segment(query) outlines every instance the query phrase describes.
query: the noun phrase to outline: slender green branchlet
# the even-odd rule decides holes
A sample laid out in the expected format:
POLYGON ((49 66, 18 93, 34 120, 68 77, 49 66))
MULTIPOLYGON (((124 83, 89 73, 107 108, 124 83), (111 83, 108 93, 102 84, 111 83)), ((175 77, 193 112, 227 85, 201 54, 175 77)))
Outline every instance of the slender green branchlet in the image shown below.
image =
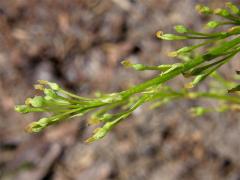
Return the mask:
POLYGON ((150 66, 138 63, 134 64, 129 60, 122 61, 123 66, 127 68, 131 68, 138 71, 156 71, 156 76, 146 81, 131 87, 124 91, 107 94, 99 94, 95 97, 83 97, 70 92, 64 89, 56 83, 43 80, 39 80, 39 83, 34 86, 37 91, 41 91, 42 95, 35 96, 31 98, 27 98, 24 105, 17 105, 15 109, 18 113, 44 112, 48 113, 48 116, 32 123, 26 128, 28 132, 38 133, 49 126, 71 118, 83 116, 88 113, 91 114, 87 124, 98 126, 91 137, 86 140, 86 142, 92 142, 102 138, 118 124, 129 116, 138 108, 143 104, 147 102, 152 102, 151 110, 152 109, 177 100, 182 99, 196 100, 200 98, 206 99, 206 98, 219 101, 219 106, 210 108, 199 106, 191 108, 190 111, 194 116, 202 116, 207 113, 214 111, 219 113, 229 110, 236 111, 240 111, 240 100, 239 96, 240 86, 235 81, 231 82, 226 80, 217 72, 219 68, 230 62, 240 51, 240 12, 238 6, 228 1, 225 8, 213 9, 203 5, 197 5, 196 9, 200 14, 207 15, 215 15, 222 18, 216 21, 212 20, 207 23, 208 30, 215 29, 214 32, 201 32, 192 30, 182 25, 178 25, 174 27, 177 34, 164 33, 160 30, 155 35, 160 39, 173 41, 195 39, 197 43, 190 46, 186 46, 172 52, 169 52, 168 55, 179 59, 179 62, 172 64, 165 64, 150 66), (164 84, 178 76, 181 76, 187 79, 185 86, 177 90, 164 84), (207 78, 211 79, 209 86, 209 90, 205 92, 197 91, 195 87, 207 78), (227 29, 219 31, 217 31, 217 27, 227 25, 227 29))

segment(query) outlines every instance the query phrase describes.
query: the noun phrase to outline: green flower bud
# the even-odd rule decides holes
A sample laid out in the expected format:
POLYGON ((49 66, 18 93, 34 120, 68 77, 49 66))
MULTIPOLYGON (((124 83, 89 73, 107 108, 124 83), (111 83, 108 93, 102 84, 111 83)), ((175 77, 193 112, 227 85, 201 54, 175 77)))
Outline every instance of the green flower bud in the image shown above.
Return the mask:
POLYGON ((141 64, 134 64, 127 60, 122 61, 121 63, 124 67, 129 68, 131 67, 135 69, 135 70, 142 71, 140 70, 145 70, 145 65, 141 64))
POLYGON ((34 84, 34 88, 37 90, 42 90, 40 91, 44 90, 44 86, 40 84, 36 84, 35 86, 34 84))
POLYGON ((129 60, 125 60, 120 63, 126 68, 132 67, 132 64, 129 60))
POLYGON ((61 88, 60 87, 59 85, 55 83, 49 82, 48 84, 50 88, 56 91, 57 91, 61 88))
POLYGON ((105 114, 99 118, 101 120, 99 121, 105 122, 109 121, 113 116, 114 115, 110 114, 107 113, 105 114))
POLYGON ((188 46, 181 48, 177 50, 177 52, 178 54, 190 52, 193 48, 192 46, 188 46))
POLYGON ((238 14, 239 12, 239 8, 237 6, 230 2, 227 2, 226 5, 231 11, 233 14, 238 14))
POLYGON ((132 67, 136 70, 140 71, 145 70, 145 68, 146 66, 142 64, 133 64, 132 67))
POLYGON ((52 89, 56 91, 60 90, 60 87, 57 83, 49 82, 45 80, 38 80, 38 82, 42 85, 47 85, 52 89))
POLYGON ((26 131, 30 133, 37 133, 41 131, 43 129, 41 125, 37 122, 33 122, 26 127, 26 131))
POLYGON ((181 40, 188 39, 184 36, 180 36, 172 34, 163 34, 160 30, 157 34, 157 37, 164 40, 181 40))
POLYGON ((188 29, 184 26, 182 25, 178 25, 173 28, 177 31, 175 32, 182 33, 187 33, 188 31, 188 29))
POLYGON ((50 123, 50 119, 45 117, 46 118, 41 118, 37 123, 43 127, 45 127, 50 123))
POLYGON ((18 105, 15 107, 15 111, 17 111, 17 112, 25 114, 25 113, 29 113, 31 108, 29 106, 25 105, 18 105))
POLYGON ((46 88, 44 90, 44 94, 47 96, 54 98, 58 97, 57 96, 57 95, 54 90, 46 88))
POLYGON ((227 17, 231 14, 225 9, 221 9, 219 8, 214 10, 214 14, 224 17, 227 17))
POLYGON ((50 101, 54 99, 52 96, 44 96, 44 98, 46 101, 50 101))
POLYGON ((195 107, 190 109, 191 113, 195 116, 202 116, 208 112, 208 109, 201 107, 195 107))
POLYGON ((30 100, 30 104, 34 107, 42 107, 44 103, 44 98, 40 96, 36 96, 30 100))
POLYGON ((87 143, 91 143, 97 140, 99 140, 103 138, 107 133, 109 130, 108 130, 103 127, 101 128, 99 128, 95 129, 95 131, 92 137, 88 138, 86 141, 87 143))
POLYGON ((206 26, 209 28, 215 28, 219 26, 220 24, 220 22, 214 21, 209 21, 206 26))
POLYGON ((206 14, 207 15, 212 13, 212 11, 209 7, 202 5, 196 5, 196 7, 195 8, 198 13, 202 14, 206 14))

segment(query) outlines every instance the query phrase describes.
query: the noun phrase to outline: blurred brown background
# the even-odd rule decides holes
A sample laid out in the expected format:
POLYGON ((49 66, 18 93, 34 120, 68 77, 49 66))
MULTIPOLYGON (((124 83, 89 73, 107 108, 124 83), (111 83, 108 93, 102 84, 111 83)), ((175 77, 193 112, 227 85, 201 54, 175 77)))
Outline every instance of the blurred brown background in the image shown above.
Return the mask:
POLYGON ((90 95, 97 91, 110 92, 122 90, 133 84, 149 78, 154 74, 147 72, 137 72, 121 67, 120 62, 126 58, 130 58, 135 62, 148 64, 171 63, 177 60, 166 57, 167 52, 181 46, 183 42, 174 43, 162 42, 155 37, 155 32, 159 30, 171 32, 174 24, 182 24, 199 30, 201 26, 208 19, 198 15, 194 10, 196 3, 204 3, 214 7, 222 7, 225 1, 220 0, 78 0, 0 0, 0 179, 9 180, 38 180, 43 179, 66 180, 103 180, 107 179, 134 180, 216 180, 220 179, 240 180, 240 122, 236 114, 230 113, 219 114, 215 113, 199 118, 192 118, 188 112, 188 108, 197 104, 194 102, 182 101, 165 106, 155 110, 149 110, 147 106, 142 107, 129 118, 123 122, 101 141, 88 145, 82 142, 89 136, 91 131, 85 124, 86 117, 62 123, 36 135, 31 135, 24 132, 24 128, 28 123, 37 119, 42 116, 36 114, 20 115, 13 111, 14 105, 23 102, 26 97, 32 96, 34 92, 32 86, 39 78, 58 82, 67 89, 82 95, 90 95))

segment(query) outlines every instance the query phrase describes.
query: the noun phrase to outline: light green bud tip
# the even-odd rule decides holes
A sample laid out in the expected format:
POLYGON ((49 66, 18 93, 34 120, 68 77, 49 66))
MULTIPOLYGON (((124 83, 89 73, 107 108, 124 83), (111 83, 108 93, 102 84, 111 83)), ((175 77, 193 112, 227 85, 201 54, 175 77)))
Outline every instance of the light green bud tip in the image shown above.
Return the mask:
POLYGON ((168 54, 169 57, 175 57, 181 54, 187 53, 191 51, 192 49, 193 51, 193 47, 189 46, 187 46, 182 48, 181 48, 176 51, 173 51, 169 53, 168 54))
POLYGON ((184 36, 180 36, 172 34, 164 34, 160 31, 158 32, 156 33, 158 34, 156 34, 158 38, 165 40, 179 40, 188 39, 184 36))
POLYGON ((126 68, 132 67, 132 64, 129 60, 125 60, 120 63, 126 68))
POLYGON ((211 14, 212 12, 212 11, 209 7, 202 5, 196 5, 196 7, 195 8, 198 13, 203 14, 211 14))
POLYGON ((94 133, 93 136, 92 136, 85 141, 85 142, 90 143, 91 143, 97 140, 101 139, 106 135, 108 131, 104 128, 97 128, 94 133))
POLYGON ((237 6, 230 2, 227 2, 226 5, 231 11, 233 14, 238 14, 239 12, 239 10, 237 6))
POLYGON ((145 69, 145 65, 141 64, 133 64, 132 67, 136 70, 140 71, 145 69))
POLYGON ((53 91, 55 90, 45 88, 44 90, 44 94, 47 96, 54 98, 58 95, 53 91))
POLYGON ((21 113, 25 114, 23 113, 29 113, 30 111, 30 107, 26 105, 18 105, 15 107, 15 111, 21 113))
POLYGON ((98 140, 102 139, 118 122, 119 121, 113 121, 105 123, 103 127, 95 129, 92 136, 85 141, 85 142, 90 143, 95 141, 98 140))
POLYGON ((131 67, 135 69, 136 70, 141 70, 139 71, 144 70, 145 66, 142 64, 134 64, 127 60, 125 60, 121 62, 122 65, 127 68, 131 68, 131 67))
POLYGON ((188 31, 188 30, 185 26, 181 25, 178 25, 174 27, 175 31, 179 33, 187 33, 188 31))
POLYGON ((110 120, 113 116, 114 115, 106 113, 107 114, 105 114, 98 119, 102 122, 106 122, 110 120))
POLYGON ((220 15, 221 16, 226 17, 230 15, 230 13, 225 9, 217 8, 219 9, 215 9, 214 12, 214 14, 220 15))
POLYGON ((48 84, 50 88, 56 91, 60 90, 60 86, 59 85, 55 83, 49 82, 48 84))
POLYGON ((29 133, 37 133, 39 132, 44 128, 41 126, 42 125, 37 122, 34 122, 30 124, 26 127, 26 131, 29 133))
POLYGON ((30 99, 30 104, 34 107, 42 107, 44 103, 44 98, 40 96, 35 96, 34 98, 30 99))
POLYGON ((194 107, 196 108, 191 108, 191 110, 190 110, 193 115, 196 116, 201 116, 207 113, 207 109, 202 107, 194 107))
POLYGON ((181 48, 177 50, 177 52, 178 54, 190 52, 193 48, 189 46, 188 46, 181 48))
POLYGON ((50 124, 50 119, 48 118, 41 118, 39 121, 35 122, 33 122, 26 127, 26 131, 30 133, 37 133, 39 132, 50 124))
POLYGON ((41 118, 38 122, 38 124, 42 126, 42 127, 46 127, 50 122, 50 119, 45 117, 46 118, 41 118))
POLYGON ((219 26, 221 24, 219 22, 215 21, 209 21, 206 26, 209 28, 215 28, 219 26))
POLYGON ((38 82, 42 85, 47 85, 52 89, 56 91, 60 90, 60 86, 58 84, 44 80, 38 80, 38 82))

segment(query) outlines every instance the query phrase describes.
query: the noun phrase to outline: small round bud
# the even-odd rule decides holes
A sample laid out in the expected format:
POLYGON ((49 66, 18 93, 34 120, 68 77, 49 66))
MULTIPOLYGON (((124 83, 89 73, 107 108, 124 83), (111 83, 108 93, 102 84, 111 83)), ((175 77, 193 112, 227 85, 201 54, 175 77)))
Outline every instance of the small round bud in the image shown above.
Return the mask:
POLYGON ((61 88, 60 87, 59 85, 55 83, 49 82, 48 84, 50 88, 56 91, 57 91, 61 88))
POLYGON ((33 107, 42 107, 44 103, 44 98, 40 96, 34 96, 36 97, 32 98, 30 102, 33 107))
POLYGON ((106 122, 110 120, 113 116, 112 114, 107 113, 105 114, 104 115, 100 117, 100 121, 102 122, 106 122))
POLYGON ((179 33, 187 33, 188 31, 188 30, 185 26, 181 25, 178 25, 174 27, 175 31, 179 33))
POLYGON ((34 84, 34 88, 37 90, 42 90, 40 91, 44 90, 44 86, 40 84, 36 84, 35 86, 34 84))
POLYGON ((60 90, 60 86, 58 84, 51 82, 49 82, 45 80, 38 80, 39 84, 43 85, 47 85, 52 89, 56 91, 60 90))
POLYGON ((125 67, 128 68, 132 66, 132 64, 129 60, 125 60, 120 63, 125 67))
POLYGON ((215 21, 210 21, 205 25, 209 28, 213 28, 212 29, 217 27, 221 24, 219 22, 215 21))
POLYGON ((54 98, 58 95, 54 92, 54 90, 46 88, 44 90, 44 94, 47 96, 54 98))
POLYGON ((163 31, 158 31, 156 34, 157 37, 160 38, 162 37, 163 33, 163 31))
POLYGON ((46 127, 49 123, 49 121, 50 123, 49 118, 48 118, 44 117, 46 118, 41 118, 38 122, 38 124, 42 126, 42 127, 46 127))
POLYGON ((190 109, 191 113, 195 116, 202 116, 208 112, 209 111, 205 108, 201 107, 195 107, 190 109))
POLYGON ((238 14, 239 12, 239 8, 237 6, 230 2, 227 2, 226 5, 231 11, 233 14, 238 14))
POLYGON ((145 69, 145 65, 141 64, 133 64, 132 67, 136 70, 141 71, 145 69))
POLYGON ((29 113, 30 111, 30 107, 26 105, 18 105, 15 107, 15 111, 19 112, 20 113, 24 113, 22 114, 26 113, 29 113))
POLYGON ((42 130, 42 126, 37 122, 33 122, 26 127, 26 131, 30 133, 37 133, 41 131, 42 130))
POLYGON ((219 8, 214 10, 214 14, 225 17, 228 17, 230 14, 227 10, 219 8))
POLYGON ((207 15, 212 13, 212 11, 209 7, 202 5, 196 5, 196 7, 195 8, 198 13, 202 14, 206 14, 207 15))

